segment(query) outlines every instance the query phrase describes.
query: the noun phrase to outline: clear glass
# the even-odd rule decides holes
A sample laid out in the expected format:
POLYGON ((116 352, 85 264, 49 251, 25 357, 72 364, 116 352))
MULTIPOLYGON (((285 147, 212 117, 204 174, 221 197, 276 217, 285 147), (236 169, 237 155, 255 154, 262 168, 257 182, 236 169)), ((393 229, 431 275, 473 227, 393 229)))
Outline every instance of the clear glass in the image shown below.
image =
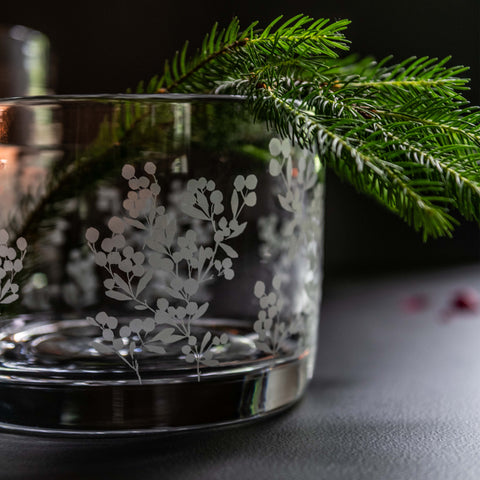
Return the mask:
POLYGON ((172 431, 239 422, 271 413, 291 405, 301 396, 312 374, 320 303, 323 196, 323 172, 318 156, 277 137, 246 114, 243 100, 235 97, 170 95, 126 96, 46 97, 0 100, 0 424, 5 428, 30 432, 72 435, 112 435, 172 431))

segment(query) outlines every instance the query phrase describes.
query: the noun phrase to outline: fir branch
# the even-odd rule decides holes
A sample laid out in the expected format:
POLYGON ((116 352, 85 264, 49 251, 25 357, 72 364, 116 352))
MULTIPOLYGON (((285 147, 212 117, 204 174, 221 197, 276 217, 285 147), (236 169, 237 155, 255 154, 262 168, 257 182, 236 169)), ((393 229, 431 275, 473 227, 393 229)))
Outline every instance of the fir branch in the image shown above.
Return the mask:
MULTIPOLYGON (((480 152, 473 148, 469 154, 467 147, 459 159, 458 152, 462 145, 452 144, 434 147, 431 143, 428 150, 425 145, 434 140, 439 140, 442 134, 431 134, 424 129, 412 128, 411 122, 396 123, 392 124, 383 121, 379 111, 375 111, 369 106, 343 101, 338 94, 330 99, 326 93, 318 95, 314 100, 319 103, 316 111, 321 111, 326 115, 350 116, 356 118, 368 116, 378 120, 372 123, 374 130, 369 136, 368 141, 377 141, 379 145, 388 141, 389 147, 397 152, 397 157, 404 156, 417 163, 426 167, 424 174, 439 181, 450 192, 454 192, 461 209, 467 218, 480 222, 480 171, 478 167, 480 163, 480 152)), ((436 123, 439 131, 452 129, 451 125, 436 123)), ((473 121, 466 124, 474 125, 473 121)))
MULTIPOLYGON (((176 53, 172 61, 166 62, 163 74, 157 82, 150 82, 147 93, 164 92, 199 92, 212 90, 218 82, 225 80, 241 66, 247 65, 254 69, 258 61, 270 63, 279 59, 283 60, 297 56, 303 58, 308 55, 311 62, 302 64, 304 71, 316 67, 315 57, 334 58, 338 56, 335 50, 347 50, 347 41, 341 32, 345 29, 350 22, 346 20, 331 23, 326 18, 315 21, 306 15, 298 15, 279 24, 283 16, 278 17, 259 33, 254 30, 258 22, 254 22, 240 33, 238 20, 234 19, 226 29, 217 32, 217 23, 206 36, 201 47, 190 61, 186 61, 188 46, 187 42, 181 51, 176 53)), ((250 68, 246 68, 245 74, 250 74, 250 68)))
POLYGON ((468 79, 458 77, 469 69, 468 67, 458 66, 447 68, 443 66, 450 61, 451 57, 446 57, 440 61, 436 58, 423 57, 421 58, 411 57, 396 65, 390 66, 384 66, 392 58, 388 57, 377 65, 372 65, 356 77, 351 76, 342 88, 346 87, 360 91, 365 88, 373 88, 387 90, 393 88, 400 89, 410 93, 417 91, 425 92, 429 90, 442 96, 447 95, 458 97, 458 90, 467 90, 468 79))
POLYGON ((424 238, 431 236, 451 235, 455 221, 449 212, 452 207, 457 209, 467 218, 480 221, 480 153, 480 113, 468 105, 460 93, 467 89, 468 80, 462 77, 467 68, 462 66, 447 67, 450 58, 410 58, 396 65, 390 65, 390 57, 378 63, 351 57, 339 59, 337 51, 346 49, 347 43, 342 33, 348 22, 341 21, 330 24, 326 19, 315 21, 301 14, 279 25, 278 18, 259 33, 249 26, 249 33, 233 35, 233 31, 239 31, 237 22, 234 29, 228 28, 230 44, 212 41, 215 30, 208 36, 210 47, 199 53, 190 64, 182 60, 183 76, 173 75, 175 91, 196 92, 206 91, 244 95, 253 117, 265 120, 272 129, 305 147, 318 149, 323 160, 341 176, 362 192, 375 198, 418 230, 422 230, 424 238))
MULTIPOLYGON (((450 235, 453 228, 452 218, 444 209, 433 203, 435 200, 439 203, 439 198, 433 196, 429 198, 417 191, 419 187, 428 188, 432 186, 431 181, 426 185, 419 184, 415 179, 411 180, 401 171, 367 150, 364 145, 354 146, 351 141, 356 139, 354 135, 339 135, 321 123, 310 110, 303 108, 299 102, 288 101, 269 90, 267 94, 277 109, 283 109, 290 118, 288 123, 303 131, 308 131, 311 138, 315 138, 320 152, 327 154, 327 164, 335 170, 338 175, 354 184, 358 189, 379 200, 388 208, 400 216, 418 230, 422 228, 425 238, 430 235, 435 236, 450 235)), ((303 133, 291 133, 298 137, 303 133)))
POLYGON ((433 119, 429 118, 429 110, 427 109, 424 116, 415 112, 408 113, 401 111, 396 111, 388 109, 375 109, 376 113, 381 116, 404 120, 404 125, 415 131, 426 129, 428 134, 428 129, 432 132, 441 132, 451 134, 451 140, 459 143, 463 140, 468 144, 480 146, 480 130, 475 122, 474 118, 480 119, 478 115, 473 114, 471 120, 467 117, 459 118, 455 116, 449 119, 445 118, 442 119, 438 117, 433 119))
POLYGON ((188 40, 184 45, 180 53, 177 50, 172 62, 165 61, 164 75, 155 83, 151 85, 149 93, 168 91, 174 92, 179 85, 186 84, 195 73, 200 70, 220 56, 230 51, 233 51, 240 47, 245 45, 248 40, 247 35, 252 32, 257 22, 252 23, 243 33, 239 35, 239 20, 235 18, 230 24, 227 29, 217 34, 218 23, 215 23, 210 33, 205 37, 200 51, 194 59, 188 64, 186 62, 186 55, 188 48, 188 40))

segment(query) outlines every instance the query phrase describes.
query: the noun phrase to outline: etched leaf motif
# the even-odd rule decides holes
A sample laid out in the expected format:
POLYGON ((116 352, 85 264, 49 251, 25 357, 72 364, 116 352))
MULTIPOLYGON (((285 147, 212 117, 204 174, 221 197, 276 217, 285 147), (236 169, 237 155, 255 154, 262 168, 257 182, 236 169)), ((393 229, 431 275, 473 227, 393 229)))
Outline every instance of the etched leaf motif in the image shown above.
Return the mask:
POLYGON ((204 212, 208 212, 209 210, 209 205, 208 201, 206 197, 203 193, 199 192, 197 194, 197 200, 198 204, 200 207, 204 212))
POLYGON ((167 253, 167 249, 160 242, 161 233, 159 233, 156 229, 154 232, 155 238, 151 237, 147 239, 145 243, 149 248, 158 253, 163 253, 163 254, 167 253))
POLYGON ((231 239, 237 237, 243 233, 247 225, 247 222, 245 222, 241 224, 234 228, 233 232, 230 234, 229 239, 231 239))
MULTIPOLYGON (((141 222, 135 219, 127 217, 123 217, 123 221, 131 226, 141 230, 145 230, 147 228, 141 222)), ((96 240, 92 242, 93 243, 95 243, 96 240)))
POLYGON ((129 291, 129 287, 127 283, 116 273, 114 273, 113 278, 116 284, 117 285, 125 291, 127 292, 129 291))
POLYGON ((199 307, 198 308, 197 312, 192 316, 192 320, 197 320, 203 316, 206 312, 209 306, 209 303, 207 302, 205 303, 199 307))
POLYGON ((234 217, 236 216, 238 211, 239 201, 237 190, 233 190, 231 200, 231 210, 234 217))
POLYGON ((97 326, 97 323, 93 317, 87 317, 86 320, 92 325, 97 326))
POLYGON ((105 292, 106 296, 119 301, 126 301, 131 300, 131 297, 120 292, 113 290, 108 290, 105 292))
POLYGON ((225 252, 229 257, 234 258, 238 258, 239 255, 238 254, 233 248, 228 245, 224 243, 219 243, 219 245, 225 252))
POLYGON ((184 300, 184 295, 182 295, 179 291, 172 288, 166 287, 164 287, 165 291, 172 297, 176 299, 183 300, 184 300))
POLYGON ((11 280, 9 279, 8 279, 3 286, 0 294, 0 298, 3 298, 10 289, 12 284, 11 280))
POLYGON ((193 218, 201 220, 208 220, 209 218, 200 210, 190 205, 183 204, 181 207, 183 212, 193 218))
POLYGON ((102 343, 96 342, 92 342, 92 346, 101 354, 105 354, 109 355, 112 353, 112 349, 108 346, 102 343))
MULTIPOLYGON (((148 308, 148 306, 147 305, 143 305, 139 304, 140 305, 136 305, 133 307, 137 310, 147 310, 148 308)), ((137 294, 138 296, 138 293, 137 294)))
POLYGON ((164 354, 166 353, 166 349, 164 347, 157 345, 152 345, 148 344, 144 346, 146 350, 152 353, 159 354, 164 354))
MULTIPOLYGON (((138 283, 136 293, 137 298, 138 296, 146 287, 149 283, 153 277, 153 272, 152 270, 148 270, 141 278, 138 283)), ((141 309, 145 308, 144 307, 143 305, 138 305, 135 307, 142 307, 141 309)))
POLYGON ((292 159, 290 156, 287 159, 286 174, 285 176, 287 180, 288 187, 290 188, 292 183, 293 170, 292 159))
POLYGON ((206 249, 202 246, 201 245, 198 251, 198 263, 197 268, 199 272, 201 272, 204 266, 207 259, 207 253, 206 249))
POLYGON ((19 298, 18 294, 12 294, 2 299, 0 303, 3 304, 10 304, 17 300, 19 298))
POLYGON ((212 336, 210 332, 206 332, 203 338, 200 349, 202 351, 204 351, 207 346, 207 345, 210 340, 212 336))
POLYGON ((151 342, 161 341, 162 342, 166 344, 174 343, 183 339, 184 339, 184 336, 174 334, 175 330, 175 328, 174 328, 169 327, 164 329, 152 338, 151 342))

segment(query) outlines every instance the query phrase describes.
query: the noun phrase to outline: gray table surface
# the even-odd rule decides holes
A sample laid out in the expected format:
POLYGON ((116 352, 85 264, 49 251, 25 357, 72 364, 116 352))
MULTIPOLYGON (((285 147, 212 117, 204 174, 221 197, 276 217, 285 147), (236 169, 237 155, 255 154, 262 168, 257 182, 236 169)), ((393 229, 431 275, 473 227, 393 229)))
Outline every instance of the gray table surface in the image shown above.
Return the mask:
POLYGON ((480 265, 472 265, 427 272, 329 283, 324 302, 316 373, 305 398, 293 409, 269 419, 235 428, 153 438, 84 440, 78 439, 52 439, 4 434, 0 434, 0 479, 6 479, 206 479, 330 479, 367 480, 420 479, 425 480, 480 479, 480 313, 453 315, 444 323, 444 312, 458 288, 471 287, 480 292, 480 265), (407 297, 419 294, 429 299, 428 308, 412 313, 405 312, 401 305, 407 297))

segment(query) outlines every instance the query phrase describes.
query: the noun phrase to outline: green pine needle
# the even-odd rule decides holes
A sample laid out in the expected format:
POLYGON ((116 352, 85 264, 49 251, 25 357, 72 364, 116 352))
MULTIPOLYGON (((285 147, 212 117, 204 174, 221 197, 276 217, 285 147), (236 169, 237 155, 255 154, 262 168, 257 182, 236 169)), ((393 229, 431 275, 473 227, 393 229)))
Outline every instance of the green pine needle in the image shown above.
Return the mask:
POLYGON ((303 14, 289 19, 277 18, 261 31, 256 21, 242 31, 236 18, 223 31, 215 24, 196 53, 190 58, 187 43, 165 66, 163 75, 150 81, 146 89, 140 88, 140 92, 226 93, 246 96, 247 105, 254 118, 262 119, 276 132, 307 148, 316 149, 326 164, 361 192, 374 198, 423 234, 423 238, 451 235, 456 223, 451 211, 458 210, 464 217, 480 222, 480 111, 470 106, 461 93, 467 89, 468 80, 462 76, 468 68, 461 66, 447 67, 450 58, 410 58, 398 64, 391 64, 391 57, 378 62, 350 56, 341 59, 340 54, 348 50, 348 42, 343 33, 350 21, 315 20, 303 14))

